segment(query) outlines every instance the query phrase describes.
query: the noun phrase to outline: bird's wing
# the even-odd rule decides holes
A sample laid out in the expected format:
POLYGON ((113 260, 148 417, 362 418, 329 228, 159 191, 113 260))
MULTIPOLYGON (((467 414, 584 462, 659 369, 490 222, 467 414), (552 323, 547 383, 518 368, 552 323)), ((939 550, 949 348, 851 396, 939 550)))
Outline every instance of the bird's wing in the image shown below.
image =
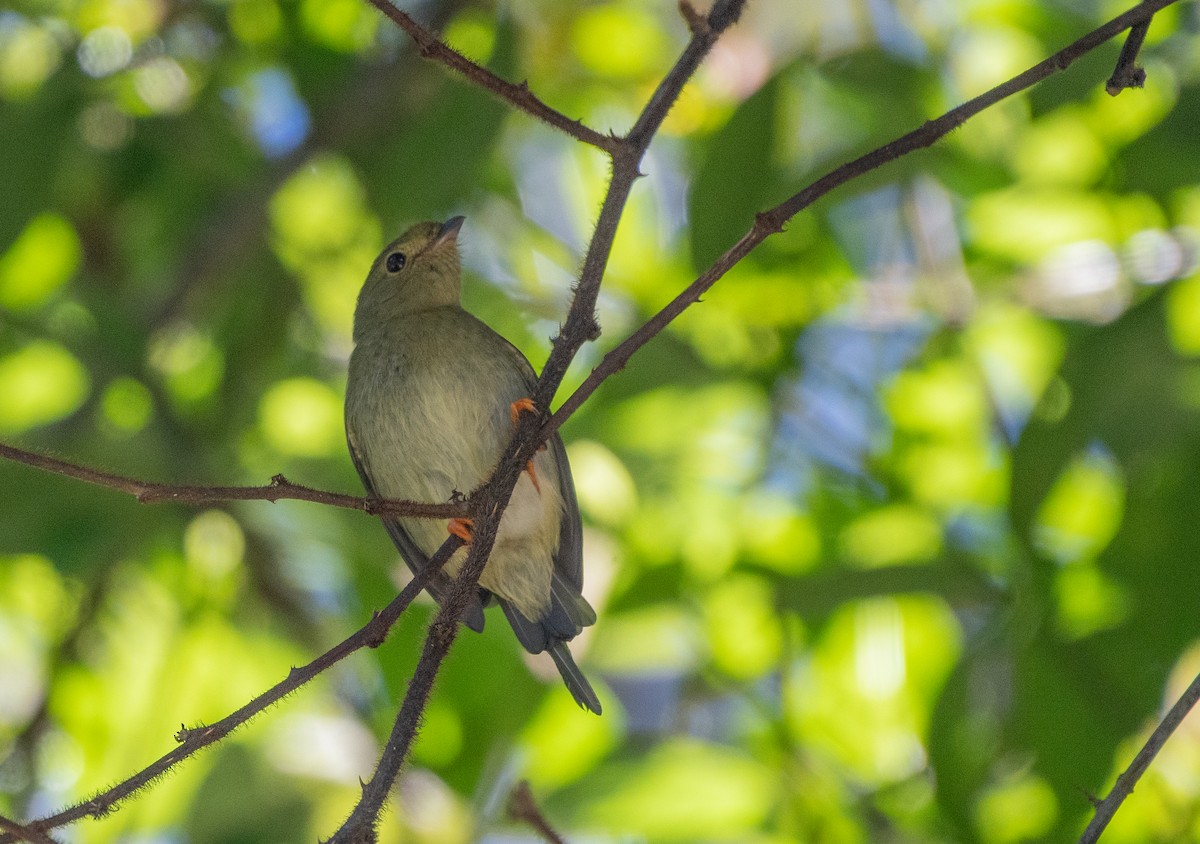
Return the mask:
MULTIPOLYGON (((415 576, 428 564, 428 558, 397 518, 390 516, 380 516, 381 520, 402 557, 415 576)), ((370 495, 379 498, 371 478, 366 459, 357 446, 352 432, 347 428, 347 443, 352 460, 365 488, 370 495)), ((430 577, 425 587, 439 605, 450 588, 451 580, 444 572, 438 571, 430 577)), ((473 599, 466 612, 464 621, 473 631, 480 632, 484 629, 484 618, 482 602, 480 596, 473 599)))
MULTIPOLYGON (((560 435, 556 431, 546 443, 558 473, 560 492, 564 502, 564 517, 561 524, 559 550, 555 560, 555 574, 579 596, 582 589, 582 534, 581 519, 574 485, 564 445, 560 435)), ((530 394, 536 385, 536 374, 523 353, 512 344, 489 328, 489 332, 501 339, 520 372, 530 394)))
POLYGON ((578 593, 582 590, 582 567, 583 559, 581 518, 572 476, 563 441, 556 431, 548 441, 547 446, 552 457, 558 474, 560 491, 564 504, 564 513, 561 521, 559 549, 555 561, 555 573, 578 593))
MULTIPOLYGON (((560 494, 564 504, 560 528, 559 547, 554 559, 554 569, 551 581, 551 607, 548 615, 537 622, 532 622, 504 601, 500 602, 519 639, 528 651, 535 653, 554 645, 555 640, 569 640, 596 621, 595 611, 582 596, 583 570, 583 535, 578 502, 564 443, 556 431, 547 441, 546 446, 557 471, 560 494)), ((527 391, 531 394, 536 384, 536 374, 524 355, 514 345, 500 337, 521 374, 527 391)))

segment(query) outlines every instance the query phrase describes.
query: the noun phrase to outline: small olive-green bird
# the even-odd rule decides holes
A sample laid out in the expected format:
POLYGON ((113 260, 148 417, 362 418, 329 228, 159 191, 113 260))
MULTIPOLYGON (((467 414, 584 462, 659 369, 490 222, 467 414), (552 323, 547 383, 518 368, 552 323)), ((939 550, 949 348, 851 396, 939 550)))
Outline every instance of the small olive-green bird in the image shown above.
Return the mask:
MULTIPOLYGON (((382 498, 439 502, 474 489, 489 478, 513 435, 516 413, 529 407, 536 374, 518 349, 460 306, 460 259, 456 241, 463 218, 416 224, 388 246, 375 261, 357 300, 344 418, 350 454, 369 493, 382 498)), ((582 596, 582 529, 575 491, 563 443, 556 433, 522 473, 502 518, 495 543, 464 621, 477 632, 484 628, 483 607, 497 600, 522 644, 531 654, 548 650, 576 702, 599 715, 602 707, 592 687, 575 663, 565 643, 597 620, 594 610, 582 596)), ((384 516, 383 523, 412 572, 420 572, 450 531, 470 539, 469 522, 384 516)), ((439 603, 466 557, 464 547, 429 582, 427 589, 439 603)))

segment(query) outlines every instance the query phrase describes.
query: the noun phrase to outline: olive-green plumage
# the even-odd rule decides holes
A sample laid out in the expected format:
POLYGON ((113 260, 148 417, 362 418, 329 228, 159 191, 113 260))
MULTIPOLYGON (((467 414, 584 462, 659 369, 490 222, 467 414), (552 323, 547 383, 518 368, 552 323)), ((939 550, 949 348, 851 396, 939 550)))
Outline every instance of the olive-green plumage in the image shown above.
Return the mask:
MULTIPOLYGON (((513 433, 511 404, 530 395, 536 381, 531 365, 517 349, 460 306, 460 266, 456 240, 462 218, 413 226, 383 251, 372 267, 357 302, 346 399, 346 430, 351 455, 367 489, 379 497, 437 502, 473 490, 490 476, 513 433)), ((582 530, 572 479, 561 439, 555 434, 533 460, 532 472, 522 473, 501 522, 495 545, 481 577, 479 597, 468 610, 466 623, 479 632, 483 627, 483 606, 496 597, 524 647, 533 653, 549 650, 576 702, 598 714, 602 709, 593 689, 575 664, 565 643, 595 621, 595 613, 582 596, 582 530)), ((384 525, 412 571, 420 571, 447 536, 447 523, 441 520, 383 517, 384 525)), ((429 590, 439 602, 466 557, 462 548, 430 583, 429 590)))

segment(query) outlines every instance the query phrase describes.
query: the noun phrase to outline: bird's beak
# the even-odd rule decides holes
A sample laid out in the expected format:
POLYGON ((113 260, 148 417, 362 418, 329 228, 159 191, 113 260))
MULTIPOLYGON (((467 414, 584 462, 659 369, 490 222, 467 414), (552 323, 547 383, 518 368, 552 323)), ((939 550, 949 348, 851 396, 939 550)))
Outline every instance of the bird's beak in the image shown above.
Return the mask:
POLYGON ((447 220, 442 226, 438 234, 428 248, 433 249, 438 247, 447 242, 454 242, 461 227, 465 220, 464 216, 456 216, 447 220))

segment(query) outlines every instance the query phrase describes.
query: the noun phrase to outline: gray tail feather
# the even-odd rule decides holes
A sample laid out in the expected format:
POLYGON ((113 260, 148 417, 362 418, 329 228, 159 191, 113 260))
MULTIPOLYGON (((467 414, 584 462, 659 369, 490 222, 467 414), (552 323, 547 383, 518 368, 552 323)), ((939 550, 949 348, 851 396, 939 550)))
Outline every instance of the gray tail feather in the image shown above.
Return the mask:
POLYGON ((565 643, 561 641, 553 641, 548 650, 558 669, 567 688, 570 692, 578 705, 598 715, 602 712, 601 704, 595 692, 582 672, 575 663, 572 656, 565 643))
POLYGON ((506 600, 501 600, 500 604, 518 639, 524 648, 531 653, 540 653, 548 647, 549 641, 545 626, 540 622, 530 621, 506 600))
POLYGON ((507 601, 501 599, 500 604, 520 642, 530 653, 538 653, 548 650, 556 665, 568 690, 579 705, 597 714, 601 714, 601 705, 595 692, 586 678, 576 664, 564 641, 549 635, 544 622, 534 622, 527 619, 507 601))
POLYGON ((552 617, 558 616, 556 630, 564 638, 570 638, 578 634, 585 627, 595 624, 597 619, 595 611, 577 590, 572 590, 556 572, 551 579, 552 617))

